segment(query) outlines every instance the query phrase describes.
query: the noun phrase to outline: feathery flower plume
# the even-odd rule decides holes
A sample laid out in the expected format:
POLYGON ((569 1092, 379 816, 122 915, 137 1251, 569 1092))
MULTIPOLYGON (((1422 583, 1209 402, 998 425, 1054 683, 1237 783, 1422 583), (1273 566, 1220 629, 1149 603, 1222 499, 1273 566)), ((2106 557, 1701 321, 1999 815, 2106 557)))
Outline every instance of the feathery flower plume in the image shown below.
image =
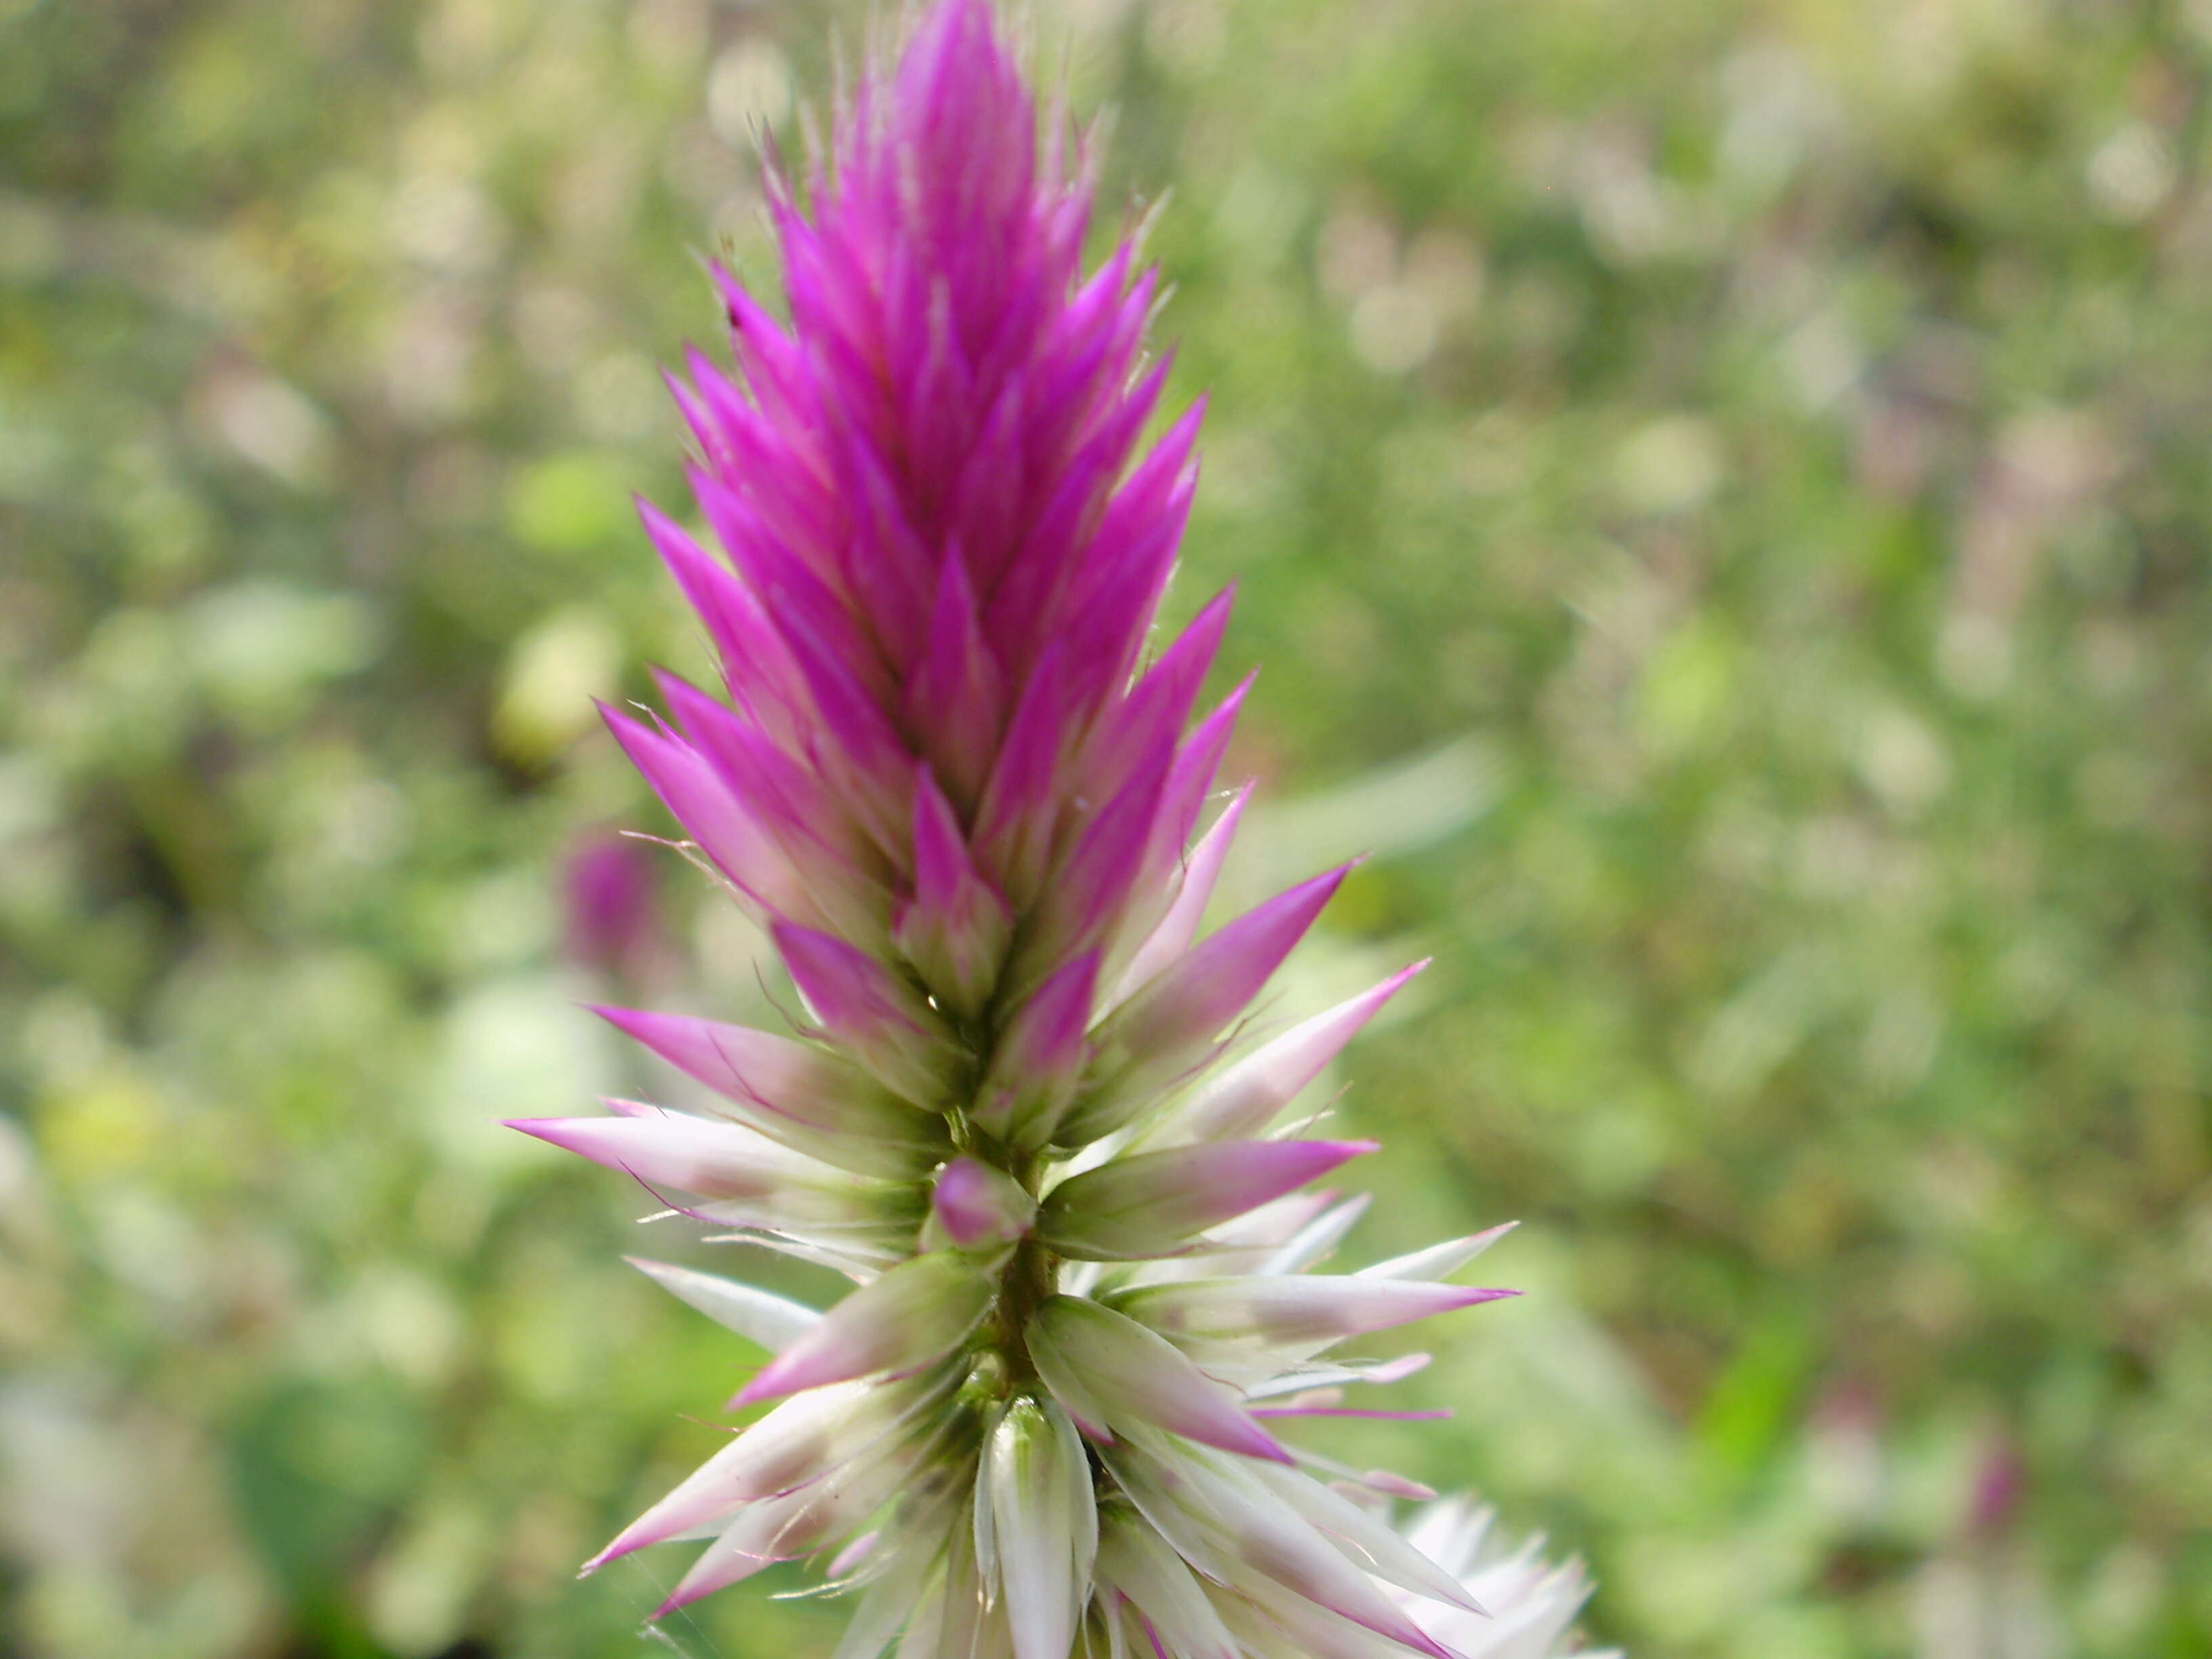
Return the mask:
MULTIPOLYGON (((639 1267, 769 1356, 730 1405, 774 1407, 607 1546, 586 1569, 668 1539, 708 1540, 655 1617, 790 1559, 817 1558, 856 1605, 837 1659, 1098 1659, 1428 1656, 1539 1650, 1484 1644, 1477 1595, 1377 1515, 1388 1498, 1428 1493, 1401 1476, 1340 1468, 1279 1437, 1355 1386, 1391 1381, 1419 1365, 1333 1357, 1347 1339, 1511 1294, 1449 1282, 1503 1228, 1344 1277, 1314 1274, 1362 1210, 1310 1186, 1372 1145, 1303 1138, 1277 1119, 1415 969, 1263 1042, 1247 1040, 1258 998, 1350 867, 1320 874, 1199 937, 1243 796, 1204 823, 1243 685, 1208 713, 1194 709, 1229 614, 1225 593, 1157 649, 1149 638, 1195 484, 1196 408, 1145 447, 1167 370, 1143 351, 1157 282, 1127 241, 1087 276, 1088 156, 1039 119, 984 0, 939 0, 891 67, 858 86, 805 198, 772 166, 769 199, 789 299, 787 326, 720 269, 738 375, 694 352, 673 393, 697 445, 689 483, 711 547, 648 505, 644 526, 720 655, 720 688, 662 678, 666 720, 607 711, 614 733, 737 903, 769 931, 805 1009, 794 1036, 611 1007, 604 1017, 720 1097, 714 1116, 619 1103, 611 1116, 514 1126, 635 1177, 734 1237, 841 1271, 855 1288, 818 1311, 722 1277, 647 1261, 639 1267)), ((1575 1583, 1538 1576, 1539 1622, 1577 1604, 1575 1583)), ((1517 1566, 1477 1576, 1504 1603, 1526 1601, 1517 1566)))

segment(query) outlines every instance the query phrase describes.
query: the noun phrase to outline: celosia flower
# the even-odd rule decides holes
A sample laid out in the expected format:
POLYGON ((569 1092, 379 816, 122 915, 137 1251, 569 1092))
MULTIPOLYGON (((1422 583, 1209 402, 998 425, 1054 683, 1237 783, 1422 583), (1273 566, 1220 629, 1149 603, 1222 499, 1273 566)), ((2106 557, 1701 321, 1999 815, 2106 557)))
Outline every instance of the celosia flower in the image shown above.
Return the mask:
POLYGON ((614 732, 735 900, 770 932, 805 1009, 795 1036, 610 1008, 606 1018, 720 1097, 711 1117, 617 1103, 615 1115, 515 1126, 634 1176, 733 1237, 842 1271, 856 1288, 819 1312, 716 1275, 641 1262, 668 1288, 772 1355, 730 1405, 778 1402, 589 1564, 670 1539, 709 1539, 661 1613, 791 1559, 816 1557, 858 1599, 839 1659, 1054 1659, 1147 1644, 1164 1659, 1448 1653, 1407 1596, 1480 1613, 1468 1590, 1377 1516, 1375 1500, 1425 1491, 1396 1476, 1338 1468, 1279 1437, 1352 1385, 1393 1380, 1419 1363, 1332 1358, 1346 1340, 1510 1294, 1448 1282, 1500 1229, 1344 1277, 1313 1274, 1360 1212, 1309 1185, 1371 1146, 1278 1130, 1282 1112, 1414 970, 1261 1042, 1252 1039, 1261 993, 1346 875, 1334 869, 1198 936, 1243 797, 1201 827, 1243 688, 1193 720, 1229 611, 1225 594, 1164 647, 1148 644, 1194 483, 1195 409, 1141 447, 1166 372, 1142 354, 1156 281, 1126 243, 1091 275, 1079 270, 1091 193, 1081 153, 1048 140, 983 0, 941 0, 890 72, 858 88, 803 208, 780 174, 770 179, 791 315, 787 327, 720 271, 740 376, 694 355, 675 395, 698 445, 691 490, 719 555, 649 507, 645 526, 719 653, 725 696, 665 677, 668 724, 609 713, 614 732))

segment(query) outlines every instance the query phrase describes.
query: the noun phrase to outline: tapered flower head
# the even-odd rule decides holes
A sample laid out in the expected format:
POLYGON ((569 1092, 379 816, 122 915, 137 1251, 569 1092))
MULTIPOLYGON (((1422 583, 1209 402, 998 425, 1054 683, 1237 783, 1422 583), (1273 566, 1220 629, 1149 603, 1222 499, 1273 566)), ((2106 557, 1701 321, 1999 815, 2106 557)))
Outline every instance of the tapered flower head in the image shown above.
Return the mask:
POLYGON ((669 1539, 708 1539, 663 1612, 787 1559, 812 1559, 856 1599, 842 1659, 1056 1659, 1149 1650, 1163 1659, 1448 1654, 1409 1597, 1483 1616, 1456 1578, 1390 1528, 1376 1506, 1421 1488, 1401 1477, 1338 1468, 1297 1447, 1297 1421, 1419 1363, 1339 1358, 1340 1344, 1509 1294, 1452 1282, 1495 1231, 1345 1277, 1316 1274, 1362 1208, 1310 1187, 1372 1146, 1279 1133, 1283 1113, 1414 970, 1304 1022, 1271 1031, 1265 987, 1346 876, 1330 870, 1202 934, 1201 921, 1243 799, 1208 809, 1243 689, 1198 708, 1229 614, 1224 594, 1171 639, 1152 635, 1194 484, 1197 412, 1159 410, 1164 369, 1143 344, 1156 282, 1127 242, 1085 272, 1086 156, 1039 118, 984 0, 939 0, 893 64, 857 86, 805 189, 772 165, 769 198, 783 264, 787 323, 719 270, 737 373, 693 353, 673 392, 693 436, 695 530, 647 506, 644 526, 718 653, 719 687, 663 677, 663 714, 608 711, 613 732, 722 884, 775 940, 802 1011, 787 1036, 664 1013, 599 1012, 714 1097, 700 1115, 620 1103, 612 1116, 515 1126, 630 1176, 722 1234, 838 1270, 854 1288, 818 1310, 691 1268, 638 1265, 764 1352, 731 1408, 769 1408, 590 1564, 669 1539))

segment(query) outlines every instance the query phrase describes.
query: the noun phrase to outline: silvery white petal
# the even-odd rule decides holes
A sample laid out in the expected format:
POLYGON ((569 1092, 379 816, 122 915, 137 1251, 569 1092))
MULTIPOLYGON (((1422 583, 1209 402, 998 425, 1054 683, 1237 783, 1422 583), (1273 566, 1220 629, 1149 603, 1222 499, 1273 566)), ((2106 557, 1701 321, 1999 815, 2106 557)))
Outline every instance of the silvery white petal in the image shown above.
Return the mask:
POLYGON ((1090 1585, 1097 1545, 1096 1506, 1087 1458, 1072 1423, 1055 1407, 1024 1398, 1013 1401, 994 1426, 985 1447, 977 1498, 978 1540, 992 1537, 997 1577, 1017 1659, 1067 1659, 1090 1585))
POLYGON ((1140 1516, 1122 1514, 1102 1528, 1098 1568, 1100 1580, 1129 1599, 1157 1631, 1174 1659, 1240 1659, 1238 1646, 1188 1566, 1140 1516))
POLYGON ((981 1320, 995 1292, 995 1281, 965 1261, 947 1252, 908 1260, 843 1299, 764 1368, 732 1401, 733 1407, 878 1372, 921 1365, 952 1350, 981 1320))
POLYGON ((628 1256, 627 1261, 685 1303, 770 1352, 777 1352, 810 1328, 821 1316, 817 1310, 736 1280, 670 1264, 628 1256))
POLYGON ((1517 1222, 1506 1222, 1471 1236, 1449 1241, 1357 1270, 1354 1277, 1413 1280, 1441 1280, 1476 1258, 1519 1225, 1517 1222))
POLYGON ((1243 1411, 1230 1392, 1206 1375, 1170 1342, 1144 1326, 1093 1301, 1055 1296, 1040 1308, 1025 1333, 1029 1350, 1040 1374, 1066 1409, 1095 1434, 1141 1424, 1157 1425, 1185 1437, 1249 1456, 1288 1462, 1288 1454, 1243 1411))

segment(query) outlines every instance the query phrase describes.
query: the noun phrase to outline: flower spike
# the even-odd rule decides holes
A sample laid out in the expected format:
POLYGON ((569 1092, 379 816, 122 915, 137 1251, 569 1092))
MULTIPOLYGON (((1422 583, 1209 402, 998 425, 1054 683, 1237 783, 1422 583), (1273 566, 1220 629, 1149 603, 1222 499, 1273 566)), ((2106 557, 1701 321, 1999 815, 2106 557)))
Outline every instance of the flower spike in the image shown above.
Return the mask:
POLYGON ((1347 876, 1341 866, 1201 933, 1249 787, 1209 811, 1251 678, 1200 701, 1230 635, 1226 592, 1169 640, 1155 629, 1195 489, 1201 404, 1170 410, 1170 361, 1144 343, 1159 285, 1131 239, 1084 270, 1094 157, 1038 113, 989 0, 929 0, 894 60, 871 63, 802 175, 769 156, 769 205, 790 322, 714 265, 734 368, 691 350, 669 385, 693 443, 687 516, 640 504, 644 534, 698 617, 720 683, 658 678, 661 715, 608 709, 611 731, 681 830, 677 843, 769 935, 791 982, 792 1030, 768 1033, 679 1013, 595 1010, 702 1091, 683 1112, 617 1100, 607 1116, 518 1121, 515 1128, 626 1175, 717 1234, 842 1273, 853 1288, 819 1310, 715 1273, 642 1260, 640 1271, 742 1340, 732 1356, 761 1365, 727 1409, 775 1403, 586 1565, 678 1538, 708 1540, 655 1618, 783 1562, 816 1557, 854 1613, 831 1659, 1551 1659, 1583 1594, 1578 1573, 1491 1550, 1480 1512, 1436 1505, 1401 1536, 1378 1506, 1429 1491, 1405 1477, 1332 1464, 1289 1438, 1316 1414, 1421 1415, 1341 1403, 1346 1388, 1393 1382, 1422 1363, 1329 1356, 1349 1338, 1510 1294, 1443 1283, 1497 1235, 1476 1235, 1346 1276, 1319 1273, 1364 1206, 1311 1187, 1374 1144, 1282 1137, 1275 1123, 1416 969, 1269 1036, 1268 982, 1347 876))

